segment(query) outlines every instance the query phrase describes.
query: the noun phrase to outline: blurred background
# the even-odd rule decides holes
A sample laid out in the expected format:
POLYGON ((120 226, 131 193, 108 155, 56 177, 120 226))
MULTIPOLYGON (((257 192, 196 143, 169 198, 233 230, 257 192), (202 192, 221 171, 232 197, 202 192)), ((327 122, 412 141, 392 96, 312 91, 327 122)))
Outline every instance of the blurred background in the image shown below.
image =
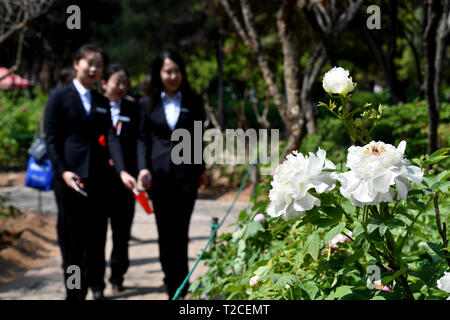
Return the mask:
MULTIPOLYGON (((0 0, 0 171, 25 170, 28 156, 26 151, 40 130, 40 121, 50 90, 61 84, 67 68, 72 66, 72 54, 81 44, 95 41, 106 49, 111 62, 118 61, 129 67, 132 83, 131 95, 143 96, 149 80, 150 64, 160 50, 169 48, 180 52, 186 61, 188 77, 194 90, 204 96, 209 128, 277 128, 281 130, 282 146, 289 150, 299 149, 303 152, 315 151, 319 145, 326 150, 331 160, 343 161, 350 142, 339 121, 329 111, 316 107, 319 101, 329 101, 321 85, 323 74, 334 66, 345 67, 358 85, 350 107, 361 106, 366 102, 387 105, 383 117, 373 134, 377 139, 396 144, 403 139, 408 140, 407 157, 415 157, 448 145, 450 134, 450 86, 448 1, 362 0, 295 1, 285 0, 261 1, 239 0, 147 0, 32 1, 0 0), (67 23, 72 14, 66 11, 70 5, 79 5, 81 28, 69 30, 67 23)), ((221 174, 229 176, 229 183, 239 183, 244 169, 224 167, 221 174)))

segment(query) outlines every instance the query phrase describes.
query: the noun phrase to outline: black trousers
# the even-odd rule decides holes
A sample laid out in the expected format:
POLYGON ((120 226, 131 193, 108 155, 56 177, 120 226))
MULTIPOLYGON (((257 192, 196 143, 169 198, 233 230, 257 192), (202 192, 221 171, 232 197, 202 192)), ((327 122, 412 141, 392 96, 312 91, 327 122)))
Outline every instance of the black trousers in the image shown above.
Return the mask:
POLYGON ((132 192, 125 187, 115 172, 111 174, 111 185, 110 200, 111 208, 109 212, 112 234, 112 238, 113 246, 110 258, 111 275, 109 281, 114 284, 122 284, 126 272, 129 266, 128 244, 130 239, 131 230, 135 209, 135 199, 132 192))
MULTIPOLYGON (((194 189, 191 181, 184 183, 176 180, 172 173, 167 177, 160 177, 154 176, 152 181, 151 196, 154 208, 158 232, 158 236, 160 259, 163 271, 165 275, 164 281, 167 286, 169 297, 172 298, 178 288, 182 283, 189 271, 188 260, 188 235, 190 220, 197 195, 197 188, 198 184, 196 181, 194 189)), ((188 285, 184 287, 181 295, 187 294, 188 285)))
POLYGON ((93 232, 91 234, 91 241, 88 252, 89 256, 89 272, 88 276, 89 280, 89 286, 94 290, 104 290, 105 286, 105 271, 106 267, 105 250, 108 221, 109 217, 111 222, 113 246, 110 263, 111 269, 111 276, 109 280, 111 283, 120 284, 123 282, 123 277, 129 267, 128 244, 130 237, 131 227, 134 214, 135 201, 132 192, 125 188, 117 174, 111 169, 108 173, 102 186, 104 200, 101 210, 91 222, 93 232))
POLYGON ((58 209, 57 234, 63 262, 62 265, 64 276, 64 282, 67 294, 66 299, 71 300, 82 300, 86 298, 87 290, 91 283, 93 271, 95 272, 95 258, 98 248, 98 244, 96 240, 96 235, 98 223, 104 213, 102 206, 104 199, 104 194, 101 188, 101 176, 94 176, 94 178, 83 180, 88 197, 84 197, 66 185, 62 178, 56 177, 54 181, 54 191, 58 209), (70 266, 74 266, 80 269, 80 279, 74 279, 78 275, 73 272, 67 272, 70 266))

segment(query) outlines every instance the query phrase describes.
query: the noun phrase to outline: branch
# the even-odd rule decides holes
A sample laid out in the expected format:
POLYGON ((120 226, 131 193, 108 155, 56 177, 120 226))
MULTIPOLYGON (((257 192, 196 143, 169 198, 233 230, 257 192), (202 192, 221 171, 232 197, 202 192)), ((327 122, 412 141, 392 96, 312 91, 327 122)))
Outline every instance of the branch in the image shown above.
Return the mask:
POLYGON ((261 69, 265 81, 276 106, 279 110, 283 118, 284 109, 285 109, 282 97, 282 94, 278 87, 277 87, 274 74, 270 67, 261 45, 253 23, 253 15, 249 4, 247 0, 241 0, 241 9, 247 30, 245 31, 243 27, 230 7, 228 0, 220 0, 220 2, 226 11, 233 23, 238 33, 244 42, 244 43, 256 57, 258 64, 261 69))
POLYGON ((313 10, 315 14, 317 22, 321 28, 322 32, 325 33, 330 33, 330 28, 332 24, 331 18, 330 17, 323 6, 322 3, 316 3, 318 4, 313 7, 313 10))
POLYGON ((16 24, 5 33, 0 36, 0 47, 4 41, 5 42, 8 38, 12 36, 17 32, 24 28, 27 24, 29 22, 28 18, 27 20, 23 20, 23 21, 17 24, 16 24))
POLYGON ((6 73, 0 76, 0 81, 8 76, 14 72, 16 72, 18 69, 20 65, 21 61, 23 44, 24 42, 24 37, 26 30, 24 29, 22 29, 19 39, 17 51, 16 56, 16 60, 14 65, 10 68, 8 70, 6 73))
MULTIPOLYGON (((444 248, 448 248, 448 242, 446 234, 446 223, 444 222, 441 227, 441 223, 439 207, 438 198, 438 194, 436 194, 433 199, 434 203, 436 220, 436 223, 439 235, 440 235, 443 241, 443 246, 444 248)), ((446 258, 447 263, 450 268, 450 258, 446 258)))
POLYGON ((319 73, 322 66, 325 60, 326 56, 324 51, 324 47, 322 43, 319 43, 314 50, 312 55, 310 59, 303 78, 303 87, 308 88, 310 89, 312 86, 319 73), (319 61, 316 65, 316 61, 319 57, 319 61))
POLYGON ((285 107, 285 104, 283 103, 282 94, 276 84, 275 77, 274 73, 269 66, 269 64, 259 40, 255 27, 253 23, 253 16, 248 0, 241 0, 241 8, 244 20, 247 27, 247 31, 250 37, 250 41, 255 47, 255 52, 254 52, 257 56, 258 63, 262 71, 264 79, 268 86, 270 93, 274 100, 275 104, 280 111, 280 114, 283 115, 285 107))
POLYGON ((239 20, 230 7, 228 0, 219 0, 221 4, 224 8, 226 12, 231 20, 236 30, 246 46, 252 50, 252 45, 250 39, 242 25, 239 20))
POLYGON ((204 93, 203 97, 204 101, 205 101, 204 106, 207 116, 207 121, 205 121, 205 126, 206 128, 209 124, 210 121, 213 124, 214 128, 221 130, 220 126, 214 113, 209 103, 208 93, 204 93))
POLYGON ((263 128, 268 129, 270 128, 270 124, 267 118, 268 113, 270 104, 270 96, 268 93, 266 96, 264 108, 262 114, 259 112, 257 104, 257 100, 255 96, 249 91, 248 95, 250 102, 251 102, 253 111, 256 117, 257 121, 263 128))
POLYGON ((359 0, 356 2, 350 2, 349 0, 349 6, 339 17, 337 21, 335 29, 336 31, 336 36, 339 36, 345 29, 349 23, 354 17, 355 15, 359 10, 364 0, 359 0))

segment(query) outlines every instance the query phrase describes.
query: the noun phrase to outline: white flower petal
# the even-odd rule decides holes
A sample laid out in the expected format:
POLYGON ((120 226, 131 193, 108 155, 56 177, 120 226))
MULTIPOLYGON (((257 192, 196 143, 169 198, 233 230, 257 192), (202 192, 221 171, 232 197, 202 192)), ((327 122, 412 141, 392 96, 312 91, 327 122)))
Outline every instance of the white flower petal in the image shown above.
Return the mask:
POLYGON ((410 187, 409 180, 418 183, 422 182, 423 174, 419 167, 409 166, 409 161, 403 158, 406 146, 406 142, 402 141, 397 148, 387 143, 373 141, 362 147, 352 146, 348 149, 347 162, 347 166, 350 170, 344 174, 339 174, 337 178, 341 183, 340 193, 347 198, 355 205, 375 205, 381 202, 393 202, 393 193, 392 186, 396 185, 398 192, 398 199, 406 199, 410 187))
POLYGON ((450 293, 450 272, 445 272, 443 277, 442 277, 438 280, 437 281, 437 287, 442 290, 447 292, 450 293))
POLYGON ((334 172, 323 172, 324 164, 329 168, 335 168, 334 164, 326 159, 326 152, 319 148, 317 154, 310 153, 307 157, 302 154, 295 151, 287 156, 285 161, 276 168, 269 194, 270 203, 267 210, 269 215, 274 216, 282 216, 286 219, 291 219, 302 215, 307 211, 320 204, 319 200, 308 193, 308 190, 314 189, 319 193, 327 192, 335 188, 338 175, 334 172))
POLYGON ((293 208, 297 211, 306 211, 311 209, 315 206, 320 206, 320 200, 308 193, 302 198, 294 200, 293 208))

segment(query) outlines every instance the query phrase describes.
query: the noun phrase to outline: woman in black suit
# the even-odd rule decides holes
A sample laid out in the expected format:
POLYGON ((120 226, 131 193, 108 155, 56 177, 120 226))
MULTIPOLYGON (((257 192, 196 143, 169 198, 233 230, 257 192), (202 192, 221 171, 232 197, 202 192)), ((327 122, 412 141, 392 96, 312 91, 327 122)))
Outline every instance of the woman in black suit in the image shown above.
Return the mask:
MULTIPOLYGON (((164 281, 167 287, 168 294, 171 299, 188 273, 188 233, 190 220, 196 198, 200 179, 204 170, 204 165, 202 159, 202 135, 194 135, 194 130, 201 129, 205 118, 202 99, 190 89, 185 70, 185 65, 181 57, 173 51, 162 51, 152 64, 152 77, 149 96, 142 99, 141 106, 142 114, 141 119, 138 159, 139 179, 145 187, 151 187, 151 196, 155 212, 159 238, 160 261, 165 275, 164 281), (171 140, 172 134, 176 131, 190 134, 190 143, 185 141, 187 148, 172 155, 172 150, 179 142, 171 140), (174 157, 191 158, 186 162, 179 163, 174 157), (193 141, 195 137, 201 141, 193 141)), ((180 296, 187 294, 186 285, 180 296)))
MULTIPOLYGON (((57 233, 62 256, 67 299, 84 300, 89 286, 92 288, 95 300, 103 297, 103 288, 96 281, 96 258, 101 247, 96 230, 105 213, 104 205, 108 200, 104 190, 107 174, 108 146, 120 155, 120 146, 113 132, 108 100, 90 87, 101 78, 105 62, 105 55, 102 49, 94 44, 83 45, 75 54, 73 64, 75 71, 75 78, 68 84, 52 91, 45 109, 45 125, 47 152, 55 170, 54 189, 58 210, 57 233)), ((133 187, 133 181, 123 176, 123 182, 133 187)))
MULTIPOLYGON (((128 245, 135 208, 135 199, 133 194, 121 180, 119 175, 126 176, 135 183, 137 175, 137 141, 139 126, 140 106, 136 100, 126 94, 129 84, 129 73, 123 65, 115 63, 107 66, 102 82, 102 88, 109 101, 112 120, 116 136, 119 140, 123 157, 115 153, 111 154, 109 177, 107 185, 108 193, 111 199, 108 203, 109 207, 109 216, 111 224, 113 245, 110 261, 111 273, 109 280, 112 285, 113 294, 124 290, 123 284, 124 276, 129 266, 128 245)), ((102 264, 101 274, 99 271, 99 279, 103 279, 105 267, 104 253, 99 259, 99 265, 102 264)), ((103 232, 103 240, 106 241, 107 219, 98 232, 103 232)))

